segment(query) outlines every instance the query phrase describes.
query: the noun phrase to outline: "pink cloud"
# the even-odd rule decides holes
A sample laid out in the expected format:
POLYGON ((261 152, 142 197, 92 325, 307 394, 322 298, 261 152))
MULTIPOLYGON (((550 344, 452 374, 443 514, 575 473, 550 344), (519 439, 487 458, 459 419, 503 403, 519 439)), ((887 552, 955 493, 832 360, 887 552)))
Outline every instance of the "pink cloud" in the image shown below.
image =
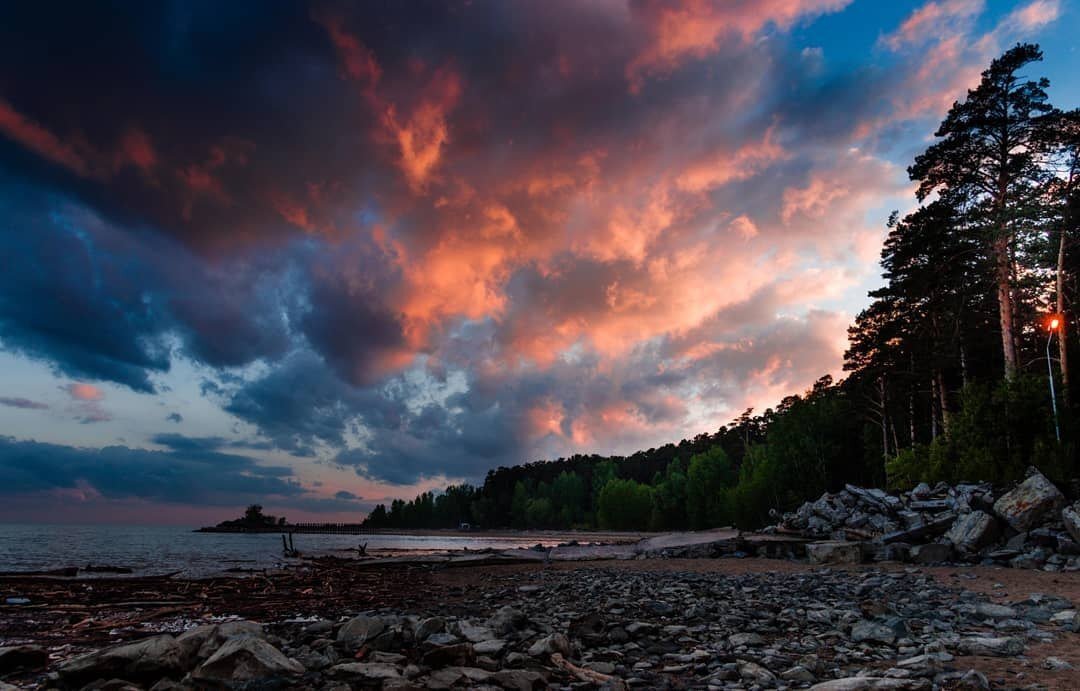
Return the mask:
POLYGON ((66 387, 67 391, 72 398, 79 401, 100 401, 104 399, 104 392, 98 387, 93 384, 73 382, 66 387))

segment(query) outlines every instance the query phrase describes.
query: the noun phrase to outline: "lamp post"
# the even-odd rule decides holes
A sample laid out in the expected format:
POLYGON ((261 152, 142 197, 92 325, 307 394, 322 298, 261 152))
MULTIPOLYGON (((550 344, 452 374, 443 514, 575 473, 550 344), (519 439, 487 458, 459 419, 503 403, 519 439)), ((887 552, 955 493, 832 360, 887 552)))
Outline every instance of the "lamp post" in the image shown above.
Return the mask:
POLYGON ((1046 348, 1046 352, 1048 367, 1048 376, 1051 400, 1054 419, 1056 439, 1059 444, 1061 440, 1057 409, 1051 356, 1050 355, 1050 347, 1054 333, 1059 328, 1060 320, 1057 316, 1053 316, 1049 322, 1048 337, 1046 348))

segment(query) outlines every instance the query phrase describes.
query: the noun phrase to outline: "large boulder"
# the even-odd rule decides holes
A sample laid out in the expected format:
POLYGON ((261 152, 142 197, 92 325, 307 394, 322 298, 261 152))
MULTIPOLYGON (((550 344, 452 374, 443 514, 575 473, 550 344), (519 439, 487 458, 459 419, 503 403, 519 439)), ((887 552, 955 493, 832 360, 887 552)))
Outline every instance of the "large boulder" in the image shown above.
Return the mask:
POLYGON ((164 677, 182 676, 184 664, 182 648, 171 635, 165 634, 132 643, 106 648, 71 660, 61 665, 57 671, 67 685, 80 686, 98 679, 120 678, 132 681, 155 681, 164 677))
POLYGON ((863 556, 863 545, 858 542, 817 542, 806 545, 807 554, 810 561, 817 564, 858 564, 862 562, 863 556))
POLYGON ((1065 496, 1044 475, 1034 468, 1030 468, 1026 479, 1015 488, 998 499, 993 506, 994 512, 1003 519, 1016 531, 1025 531, 1037 526, 1048 516, 1059 511, 1065 502, 1065 496))
POLYGON ((214 624, 202 625, 186 631, 175 638, 181 649, 185 665, 191 667, 211 656, 226 641, 235 638, 253 637, 265 638, 265 634, 262 624, 244 620, 238 620, 214 624))
POLYGON ((972 555, 992 543, 997 539, 999 532, 999 527, 994 517, 982 511, 973 511, 959 517, 945 535, 946 539, 951 542, 958 553, 965 555, 972 555))
POLYGON ((1080 543, 1080 500, 1073 504, 1064 508, 1061 513, 1061 518, 1068 532, 1077 543, 1080 543))
POLYGON ((337 641, 342 642, 360 644, 375 638, 386 630, 388 624, 383 618, 364 615, 360 615, 351 619, 342 625, 337 634, 337 641))
POLYGON ((43 647, 35 645, 22 645, 20 646, 12 646, 0 647, 0 675, 20 670, 40 669, 48 664, 49 657, 48 653, 43 647))
POLYGON ((292 675, 299 675, 305 672, 304 667, 297 661, 287 657, 271 644, 261 638, 251 637, 241 637, 227 640, 220 648, 192 673, 193 678, 201 680, 230 681, 247 681, 292 675))

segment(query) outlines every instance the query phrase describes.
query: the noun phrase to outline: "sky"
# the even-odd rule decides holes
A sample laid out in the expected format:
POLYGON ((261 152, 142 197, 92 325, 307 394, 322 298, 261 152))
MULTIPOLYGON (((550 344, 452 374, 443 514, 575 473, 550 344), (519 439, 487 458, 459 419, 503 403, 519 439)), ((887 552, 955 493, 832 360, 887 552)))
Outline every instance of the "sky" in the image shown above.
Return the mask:
POLYGON ((4 3, 0 20, 0 521, 206 523, 232 517, 254 501, 293 520, 356 520, 376 503, 461 481, 480 482, 491 468, 579 453, 624 454, 718 429, 749 406, 761 411, 826 374, 840 376, 847 327, 881 279, 877 263, 889 212, 914 207, 906 167, 992 58, 1019 41, 1038 42, 1046 56, 1030 73, 1051 79, 1050 99, 1062 109, 1080 106, 1079 0, 881 2, 874 0, 303 2, 176 2, 4 3))

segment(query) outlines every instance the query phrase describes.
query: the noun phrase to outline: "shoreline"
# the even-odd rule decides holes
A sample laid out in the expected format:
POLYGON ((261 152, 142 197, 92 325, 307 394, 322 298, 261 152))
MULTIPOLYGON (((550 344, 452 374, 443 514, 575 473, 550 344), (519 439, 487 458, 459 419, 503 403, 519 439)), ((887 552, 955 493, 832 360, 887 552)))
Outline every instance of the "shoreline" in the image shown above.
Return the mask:
POLYGON ((1004 687, 1043 683, 1050 689, 1070 689, 1074 672, 1043 668, 1049 657, 1080 667, 1080 635, 1048 622, 1030 596, 1040 592, 1043 603, 1080 602, 1080 577, 1070 574, 964 565, 914 567, 898 563, 822 567, 798 561, 749 557, 712 559, 649 559, 470 565, 452 569, 394 564, 372 569, 337 563, 301 567, 254 577, 194 579, 101 579, 59 582, 53 579, 23 579, 33 604, 22 608, 0 605, 0 618, 7 623, 0 646, 41 646, 49 658, 46 668, 1 676, 2 680, 44 689, 45 672, 62 672, 77 654, 128 641, 171 639, 236 619, 256 622, 269 644, 301 663, 311 679, 353 679, 375 688, 392 677, 405 679, 410 664, 420 671, 417 688, 440 688, 438 681, 455 678, 448 686, 481 684, 471 674, 494 680, 563 684, 582 681, 575 669, 616 679, 632 688, 667 684, 698 685, 707 677, 737 687, 754 674, 765 689, 780 683, 801 688, 780 676, 801 665, 816 683, 865 672, 881 673, 930 651, 933 670, 915 673, 912 683, 955 669, 962 674, 973 668, 1004 687), (388 627, 365 644, 339 638, 346 624, 358 616, 388 627), (976 639, 1020 640, 1022 652, 999 656, 968 644, 976 639), (492 623, 506 607, 521 612, 528 622, 492 639, 492 623), (443 622, 440 634, 423 645, 414 639, 417 625, 433 617, 443 622), (903 621, 910 644, 870 625, 892 626, 890 615, 903 621), (836 640, 816 653, 797 652, 807 641, 827 634, 836 640), (860 625, 889 641, 852 641, 860 625), (799 613, 821 608, 830 615, 820 621, 799 613), (543 639, 556 648, 530 653, 543 639), (433 649, 462 659, 433 659, 433 649), (380 680, 362 676, 380 670, 388 676, 380 680), (1018 630, 1006 615, 1028 622, 1018 630))

